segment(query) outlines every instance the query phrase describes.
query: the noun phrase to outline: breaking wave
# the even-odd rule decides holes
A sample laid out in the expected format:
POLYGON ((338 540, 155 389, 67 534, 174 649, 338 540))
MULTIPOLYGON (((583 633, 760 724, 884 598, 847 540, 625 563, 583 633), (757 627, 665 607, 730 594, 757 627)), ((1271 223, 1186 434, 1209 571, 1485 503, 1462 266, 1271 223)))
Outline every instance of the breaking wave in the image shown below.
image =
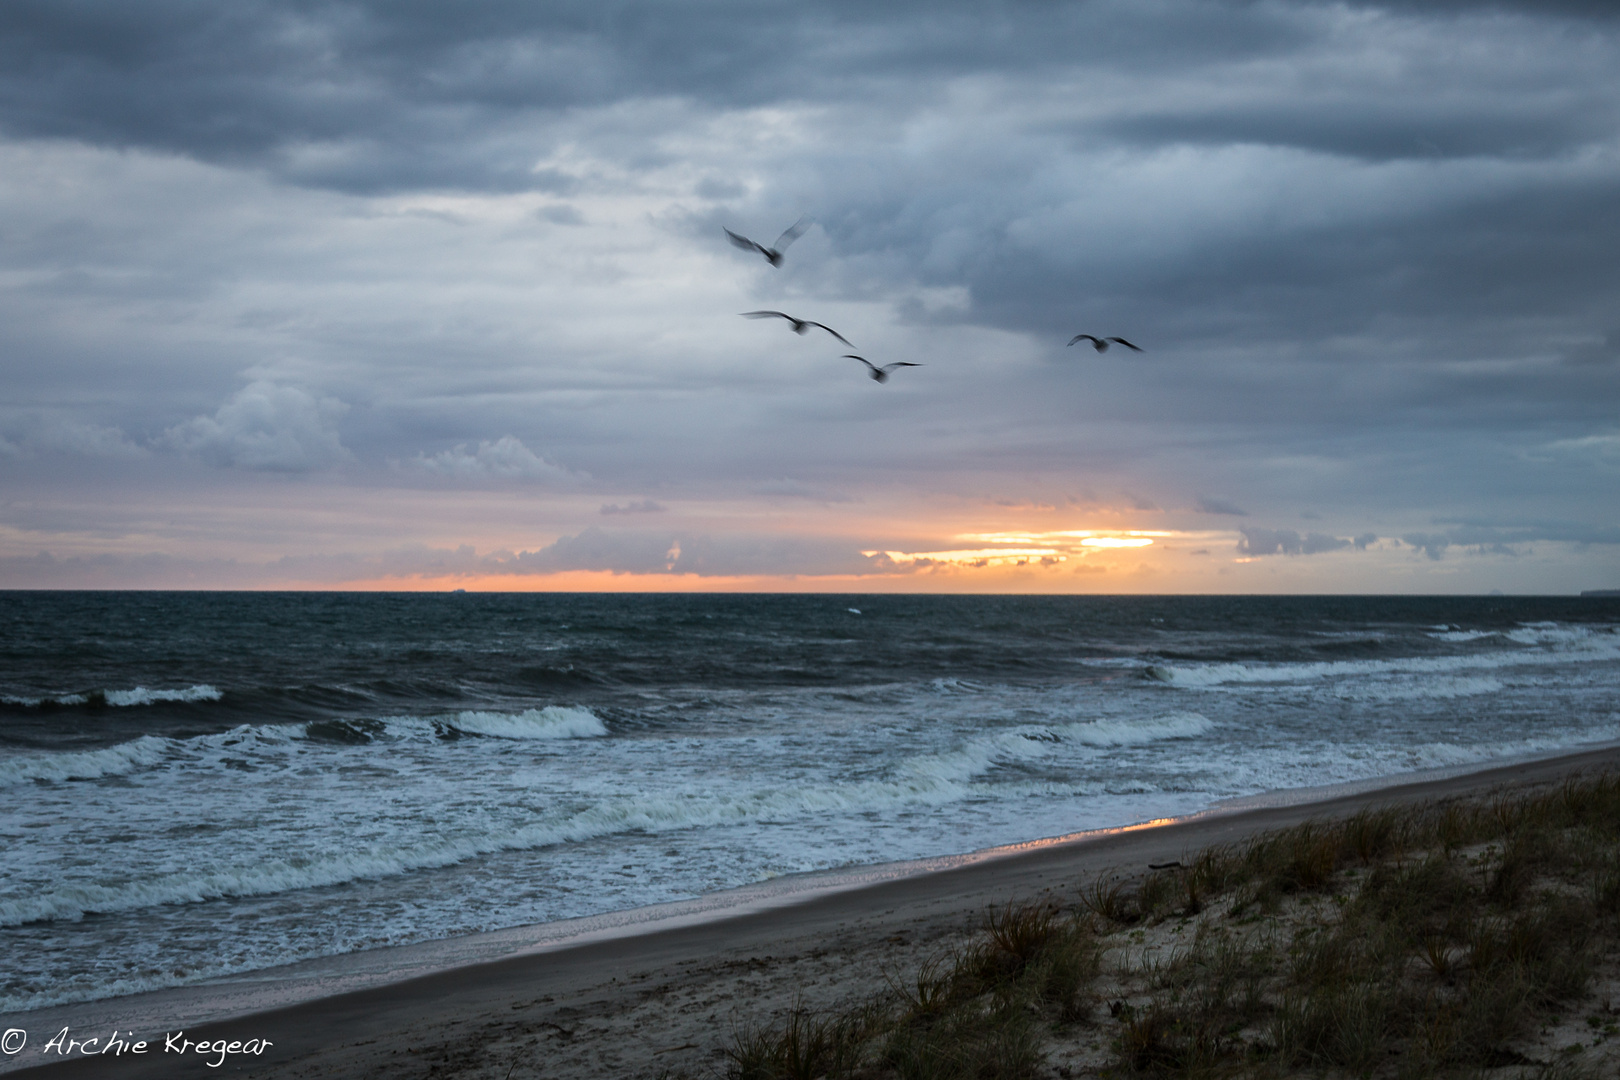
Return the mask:
POLYGON ((1037 759, 1049 756, 1057 746, 1067 743, 1095 747, 1114 747, 1144 744, 1166 739, 1195 737, 1213 728, 1212 722, 1198 713, 1184 712, 1144 721, 1102 720, 1051 726, 1024 726, 975 739, 948 753, 915 757, 901 764, 900 773, 945 782, 963 782, 984 774, 999 764, 1037 759))
MULTIPOLYGON (((1194 736, 1210 729, 1211 721, 1195 713, 1176 713, 1153 720, 1084 722, 1052 727, 1027 726, 976 739, 951 752, 918 756, 899 762, 888 777, 847 783, 760 787, 729 791, 699 790, 607 798, 567 816, 425 840, 414 844, 379 844, 351 851, 332 851, 297 860, 270 860, 249 865, 183 871, 115 884, 83 883, 0 902, 0 926, 135 910, 153 906, 301 890, 442 867, 499 851, 524 850, 630 832, 652 833, 948 804, 975 796, 973 780, 1001 764, 1044 757, 1064 743, 1107 747, 1194 736)), ((527 723, 572 726, 582 731, 602 723, 586 710, 557 708, 550 722, 538 719, 549 710, 533 710, 537 719, 527 723)))
POLYGON ((102 777, 124 775, 159 764, 167 755, 173 740, 156 736, 142 736, 130 742, 98 750, 60 752, 29 755, 0 761, 0 788, 37 780, 57 781, 97 779, 102 777))
POLYGON ((179 690, 150 690, 144 687, 137 687, 131 690, 106 691, 104 696, 108 705, 122 707, 146 705, 162 702, 192 702, 221 700, 223 696, 221 691, 211 685, 200 684, 179 690))
POLYGON ((158 703, 187 703, 220 701, 224 695, 218 688, 206 684, 198 684, 180 689, 151 689, 141 686, 124 690, 101 690, 37 697, 0 696, 0 703, 28 708, 64 707, 82 705, 102 705, 116 707, 142 706, 158 703))
POLYGON ((608 735, 608 730, 599 717, 584 707, 548 706, 541 709, 530 709, 516 715, 482 711, 464 711, 457 714, 450 724, 457 730, 467 733, 507 739, 538 739, 543 740, 600 737, 608 735))
POLYGON ((283 748, 296 741, 355 746, 383 739, 432 738, 447 731, 515 740, 552 740, 602 737, 609 733, 604 723, 587 708, 549 706, 513 714, 468 710, 446 718, 393 717, 382 720, 331 720, 285 725, 243 725, 221 733, 184 738, 144 735, 125 743, 99 749, 20 754, 0 761, 0 789, 33 781, 91 780, 126 775, 163 765, 174 757, 194 759, 228 751, 237 755, 248 749, 283 748))
POLYGON ((1332 661, 1275 664, 1213 663, 1200 665, 1156 664, 1146 668, 1147 677, 1176 686, 1193 689, 1239 684, 1292 683, 1345 677, 1395 675, 1448 675, 1452 673, 1520 667, 1620 660, 1620 635, 1611 630, 1551 625, 1525 626, 1502 635, 1522 648, 1440 657, 1413 657, 1382 660, 1332 661))

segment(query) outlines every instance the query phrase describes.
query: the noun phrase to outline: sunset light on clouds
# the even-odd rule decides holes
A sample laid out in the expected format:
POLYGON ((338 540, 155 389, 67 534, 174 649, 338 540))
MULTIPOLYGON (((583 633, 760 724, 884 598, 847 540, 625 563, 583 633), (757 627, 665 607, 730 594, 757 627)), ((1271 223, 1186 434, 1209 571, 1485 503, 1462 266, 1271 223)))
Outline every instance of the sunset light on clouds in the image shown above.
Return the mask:
POLYGON ((464 13, 368 4, 252 5, 233 14, 174 1, 121 6, 21 4, 0 17, 0 378, 0 587, 1173 592, 1566 592, 1620 585, 1620 327, 1613 304, 1620 280, 1620 26, 1608 4, 1323 3, 889 7, 719 5, 617 18, 587 7, 480 2, 464 13), (724 228, 765 242, 804 215, 811 221, 778 266, 726 242, 724 228), (826 324, 852 344, 767 321, 737 317, 763 308, 826 324), (1065 345, 1079 332, 1126 337, 1144 352, 1065 345), (879 385, 848 354, 908 365, 879 385))

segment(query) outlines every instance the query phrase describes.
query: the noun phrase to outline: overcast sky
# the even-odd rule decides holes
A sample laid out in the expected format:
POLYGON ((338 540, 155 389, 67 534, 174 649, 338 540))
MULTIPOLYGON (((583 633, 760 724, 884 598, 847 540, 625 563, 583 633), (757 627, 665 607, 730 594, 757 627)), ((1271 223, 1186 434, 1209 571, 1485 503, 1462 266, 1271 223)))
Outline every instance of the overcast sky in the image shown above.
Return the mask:
POLYGON ((1022 4, 403 2, 12 0, 0 8, 0 586, 1147 591, 1563 592, 1620 586, 1620 20, 1615 4, 1142 0, 1022 4), (804 214, 812 223, 778 267, 727 242, 724 227, 767 244, 804 214), (913 364, 880 385, 844 353, 913 364), (737 316, 776 309, 835 328, 796 336, 786 321, 737 316), (1124 336, 1143 352, 1064 344, 1077 333, 1124 336))

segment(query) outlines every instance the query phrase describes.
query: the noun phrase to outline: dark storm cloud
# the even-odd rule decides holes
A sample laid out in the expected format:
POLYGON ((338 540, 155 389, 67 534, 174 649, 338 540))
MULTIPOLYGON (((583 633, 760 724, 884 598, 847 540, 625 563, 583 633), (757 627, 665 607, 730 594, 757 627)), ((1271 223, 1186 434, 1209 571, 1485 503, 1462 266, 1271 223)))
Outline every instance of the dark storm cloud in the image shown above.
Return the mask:
POLYGON ((1124 141, 1154 145, 1171 144, 1220 145, 1236 143, 1292 147, 1372 161, 1481 156, 1530 157, 1556 153, 1581 143, 1605 137, 1612 131, 1613 116, 1606 101, 1536 103, 1507 99, 1488 109, 1482 102, 1453 103, 1425 114, 1405 102, 1369 103, 1356 100, 1326 102, 1312 109, 1308 102, 1267 102, 1261 106, 1224 110, 1197 109, 1125 119, 1102 128, 1124 141))
POLYGON ((506 125, 515 117, 640 97, 679 96, 723 104, 752 104, 799 97, 829 63, 845 76, 863 67, 956 68, 980 50, 967 47, 973 20, 954 18, 948 7, 930 8, 931 33, 916 34, 912 11, 896 7, 880 14, 852 6, 846 11, 737 3, 629 8, 588 3, 477 2, 458 5, 300 2, 218 5, 188 0, 146 2, 18 2, 0 12, 0 124, 12 135, 76 138, 100 144, 157 148, 211 160, 263 163, 292 178, 353 190, 443 187, 506 189, 545 186, 531 171, 537 140, 513 135, 506 125))
MULTIPOLYGON (((364 473, 370 483, 545 490, 589 485, 588 518, 547 525, 547 536, 638 507, 643 494, 886 506, 884 492, 1016 491, 1018 504, 1047 505, 1081 485, 1127 495, 1109 504, 1290 521, 1314 502, 1337 532, 1374 520, 1424 553, 1612 543, 1620 229, 1620 31, 1606 4, 1210 2, 1206 0, 985 5, 472 3, 23 2, 0 6, 0 198, 0 351, 18 359, 5 374, 0 463, 25 481, 39 462, 138 459, 162 470, 186 457, 309 483, 364 473), (783 333, 761 346, 722 325, 750 306, 826 318, 871 355, 929 365, 880 389, 783 333), (768 237, 808 210, 817 222, 779 271, 725 247, 721 225, 768 237), (1075 332, 1124 335, 1147 351, 1065 349, 1075 332)), ((476 572, 842 573, 864 564, 847 544, 589 529, 510 559, 456 554, 476 572)), ((1368 548, 1378 539, 1251 528, 1239 550, 1258 556, 1368 548)))
MULTIPOLYGON (((739 2, 637 6, 492 0, 451 5, 246 0, 229 6, 193 1, 19 0, 0 9, 0 127, 12 135, 75 138, 98 144, 162 149, 214 161, 259 163, 292 180, 358 191, 430 187, 500 190, 546 188, 546 178, 531 168, 548 140, 521 122, 571 109, 640 98, 674 97, 724 109, 806 101, 917 100, 945 81, 983 73, 1029 78, 1072 67, 1135 72, 1139 77, 1284 55, 1310 41, 1314 29, 1289 10, 1271 5, 1180 3, 1167 11, 1122 5, 822 4, 766 5, 739 2)), ((1324 117, 1309 102, 1212 114, 1180 108, 1107 120, 1086 133, 1155 141, 1260 141, 1401 156, 1430 143, 1448 154, 1509 145, 1566 146, 1602 122, 1602 111, 1531 112, 1505 120, 1480 107, 1451 116, 1393 96, 1381 114, 1346 100, 1324 117)), ((1447 13, 1478 10, 1450 4, 1447 13)))
POLYGON ((1445 14, 1507 12, 1535 15, 1557 15, 1599 21, 1620 21, 1620 10, 1609 0, 1376 0, 1371 6, 1384 10, 1426 14, 1441 13, 1445 14))
MULTIPOLYGON (((1358 27, 1390 62, 1359 67, 1330 51, 1352 8, 1183 2, 1151 14, 1122 5, 1009 5, 987 13, 969 6, 883 7, 722 3, 680 8, 490 2, 451 6, 348 3, 19 3, 0 12, 0 123, 7 132, 169 150, 209 160, 255 162, 292 181, 359 191, 441 188, 575 192, 585 178, 534 164, 570 135, 555 128, 567 110, 669 96, 703 110, 824 103, 859 125, 848 133, 862 168, 828 144, 775 182, 815 193, 836 252, 887 275, 970 290, 966 321, 1060 336, 1090 307, 1149 337, 1154 349, 1267 342, 1295 348, 1336 336, 1385 332, 1392 317, 1413 347, 1528 352, 1546 327, 1504 325, 1512 317, 1587 316, 1614 292, 1613 246, 1620 241, 1620 195, 1612 174, 1573 171, 1492 183, 1415 171, 1375 180, 1394 201, 1405 187, 1430 213, 1367 215, 1332 205, 1236 230, 1190 219, 1173 258, 1113 248, 1100 260, 1083 224, 1062 223, 1076 189, 1041 180, 1058 138, 1074 154, 1120 147, 1249 147, 1381 162, 1560 159, 1612 136, 1620 116, 1612 79, 1596 75, 1616 58, 1612 39, 1572 31, 1529 6, 1504 21, 1500 5, 1403 5, 1397 14, 1431 24, 1358 27), (955 152, 887 185, 869 168, 889 125, 947 98, 947 87, 976 76, 994 77, 1001 95, 1069 92, 1077 119, 1031 120, 1010 145, 990 146, 969 132, 955 152), (1472 315, 1497 323, 1457 337, 1456 318, 1472 315), (1440 51, 1452 32, 1476 38, 1476 50, 1440 51), (1038 246, 1019 237, 1044 219, 1038 246)), ((628 140, 614 151, 630 162, 650 152, 655 129, 598 127, 592 138, 628 140)), ((583 221, 576 207, 543 210, 552 221, 583 221)), ((723 181, 711 176, 698 186, 718 198, 723 181)), ((1256 161, 1256 172, 1300 164, 1256 161)))

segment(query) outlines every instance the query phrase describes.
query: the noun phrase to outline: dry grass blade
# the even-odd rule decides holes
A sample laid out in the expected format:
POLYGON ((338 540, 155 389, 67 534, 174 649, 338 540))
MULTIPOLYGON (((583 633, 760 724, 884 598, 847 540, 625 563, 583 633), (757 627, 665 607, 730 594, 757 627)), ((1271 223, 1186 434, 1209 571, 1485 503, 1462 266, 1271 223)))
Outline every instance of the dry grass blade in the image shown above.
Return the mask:
POLYGON ((1442 979, 1449 979, 1455 971, 1455 948, 1440 934, 1426 934, 1422 938, 1420 952, 1421 957, 1435 975, 1442 979))
POLYGON ((1100 878, 1092 881, 1089 886, 1081 890, 1079 898, 1081 905, 1088 911, 1100 918, 1122 925, 1130 925, 1140 921, 1142 914, 1134 895, 1123 881, 1108 882, 1100 878))
POLYGON ((1620 780, 1604 777, 1552 790, 1476 802, 1364 811, 1339 822, 1313 821, 1182 859, 1185 864, 1141 878, 1095 877, 1075 890, 1087 916, 1064 918, 1051 906, 1013 902, 988 910, 980 931, 947 959, 924 963, 909 982, 890 977, 893 996, 840 1019, 818 1019, 797 1009, 775 1031, 741 1031, 731 1054, 733 1079, 1024 1080, 1043 1074, 1040 1041, 1054 1031, 1103 1046, 1074 1025, 1101 1024, 1112 1036, 1088 1070, 1104 1076, 1144 1075, 1171 1080, 1290 1076, 1536 1080, 1587 1080, 1580 1063, 1562 1059, 1533 1070, 1554 1055, 1536 1034, 1590 989, 1597 960, 1620 953, 1620 780), (1111 1019, 1095 1006, 1111 999, 1111 1019))
POLYGON ((954 996, 952 973, 940 971, 945 962, 942 958, 934 958, 920 966, 913 980, 906 982, 899 981, 892 975, 885 972, 885 979, 905 1008, 908 1019, 940 1015, 952 1004, 954 996))
POLYGON ((816 1080, 849 1074, 858 1061, 860 1045, 864 1038, 858 1016, 815 1017, 796 1004, 783 1027, 775 1031, 754 1027, 744 1028, 735 1034, 732 1047, 725 1052, 733 1063, 726 1073, 730 1080, 816 1080))
POLYGON ((1393 809, 1363 809, 1345 820, 1341 828, 1344 845, 1362 865, 1369 865, 1379 859, 1398 854, 1403 847, 1401 815, 1393 809))
POLYGON ((1005 908, 999 910, 993 908, 987 913, 986 927, 991 938, 997 948, 1016 960, 1020 971, 1037 957, 1057 930, 1056 913, 1051 908, 1040 905, 1009 903, 1005 908))

